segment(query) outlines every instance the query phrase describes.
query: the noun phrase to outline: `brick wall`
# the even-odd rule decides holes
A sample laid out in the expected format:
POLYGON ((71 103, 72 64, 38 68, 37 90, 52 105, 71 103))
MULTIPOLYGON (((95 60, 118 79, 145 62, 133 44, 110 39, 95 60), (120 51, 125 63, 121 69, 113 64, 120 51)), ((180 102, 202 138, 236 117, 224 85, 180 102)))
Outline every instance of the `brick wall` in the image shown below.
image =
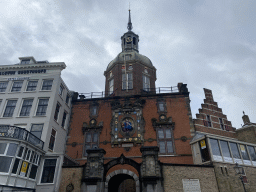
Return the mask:
POLYGON ((214 168, 212 167, 203 167, 197 166, 199 167, 193 166, 172 166, 164 165, 163 168, 163 173, 164 179, 163 183, 165 192, 183 192, 183 186, 182 179, 199 179, 201 190, 201 192, 218 192, 218 189, 215 177, 214 168))
POLYGON ((81 183, 83 168, 82 167, 78 167, 74 168, 62 168, 62 170, 61 181, 59 191, 61 192, 65 192, 66 190, 67 185, 68 185, 72 183, 73 187, 74 185, 74 190, 71 192, 80 192, 81 188, 81 183))
MULTIPOLYGON (((161 162, 193 164, 191 148, 189 143, 192 138, 190 128, 191 130, 191 121, 189 117, 190 112, 187 106, 187 98, 179 94, 171 94, 164 97, 166 102, 167 109, 166 116, 168 117, 172 117, 172 121, 175 122, 175 127, 173 132, 175 153, 173 157, 160 157, 161 162), (180 139, 184 137, 188 138, 185 142, 180 139)), ((83 122, 89 123, 90 119, 89 107, 93 100, 86 100, 74 103, 73 106, 70 129, 68 138, 66 152, 69 156, 82 164, 86 163, 86 159, 83 155, 84 136, 82 130, 83 122), (75 141, 77 145, 72 146, 75 141)), ((112 147, 111 143, 110 127, 112 116, 111 104, 112 99, 104 99, 106 98, 98 100, 99 106, 99 111, 97 119, 96 117, 97 122, 103 121, 104 122, 102 131, 100 135, 100 139, 99 148, 102 148, 106 150, 105 158, 114 158, 119 157, 123 153, 127 157, 131 158, 137 162, 141 162, 141 158, 133 158, 134 156, 141 157, 140 147, 143 145, 138 145, 133 147, 128 151, 124 150, 124 148, 120 146, 112 147)), ((158 113, 157 106, 157 100, 158 96, 152 96, 150 97, 141 97, 146 100, 143 110, 143 116, 145 120, 145 130, 144 137, 145 139, 144 146, 157 146, 158 144, 156 140, 156 132, 152 125, 151 119, 154 118, 158 119, 160 114, 158 113)), ((120 102, 124 102, 121 97, 120 102)))
POLYGON ((241 141, 252 143, 256 144, 256 125, 249 125, 240 129, 237 129, 236 132, 237 139, 239 139, 241 141))
MULTIPOLYGON (((220 192, 244 192, 243 188, 240 178, 239 180, 239 175, 236 174, 234 168, 235 165, 231 164, 218 163, 214 163, 214 168, 216 173, 216 177, 218 184, 220 192), (222 167, 222 171, 221 169, 222 167)), ((256 192, 256 169, 255 167, 251 167, 248 166, 244 167, 248 183, 246 184, 245 185, 247 192, 256 192)))

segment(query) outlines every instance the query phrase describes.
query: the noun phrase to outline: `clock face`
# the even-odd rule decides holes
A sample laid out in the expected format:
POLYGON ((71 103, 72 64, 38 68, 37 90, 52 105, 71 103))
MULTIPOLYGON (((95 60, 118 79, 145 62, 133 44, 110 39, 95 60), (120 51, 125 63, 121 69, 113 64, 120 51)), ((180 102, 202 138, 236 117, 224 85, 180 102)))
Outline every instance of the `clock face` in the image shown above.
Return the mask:
POLYGON ((131 37, 127 37, 126 40, 126 42, 132 42, 132 38, 131 37))

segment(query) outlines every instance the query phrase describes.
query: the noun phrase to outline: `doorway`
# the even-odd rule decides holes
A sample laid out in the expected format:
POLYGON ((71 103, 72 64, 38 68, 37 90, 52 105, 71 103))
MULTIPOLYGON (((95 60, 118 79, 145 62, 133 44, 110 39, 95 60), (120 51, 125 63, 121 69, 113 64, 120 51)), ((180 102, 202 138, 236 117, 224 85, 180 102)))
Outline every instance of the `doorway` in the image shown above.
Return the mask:
POLYGON ((134 179, 130 175, 124 174, 118 174, 114 176, 109 180, 108 187, 108 191, 111 192, 136 192, 136 184, 134 179))

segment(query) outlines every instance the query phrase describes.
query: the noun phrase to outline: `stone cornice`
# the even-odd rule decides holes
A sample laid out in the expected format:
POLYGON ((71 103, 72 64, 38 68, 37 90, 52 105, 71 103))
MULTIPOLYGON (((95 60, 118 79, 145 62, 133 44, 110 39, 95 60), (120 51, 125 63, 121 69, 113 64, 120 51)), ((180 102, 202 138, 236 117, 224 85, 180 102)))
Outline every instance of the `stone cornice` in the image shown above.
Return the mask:
POLYGON ((57 62, 55 63, 36 64, 30 64, 22 65, 24 64, 10 65, 0 65, 0 70, 14 70, 18 69, 25 70, 41 68, 59 68, 64 69, 66 68, 66 64, 63 62, 57 62))

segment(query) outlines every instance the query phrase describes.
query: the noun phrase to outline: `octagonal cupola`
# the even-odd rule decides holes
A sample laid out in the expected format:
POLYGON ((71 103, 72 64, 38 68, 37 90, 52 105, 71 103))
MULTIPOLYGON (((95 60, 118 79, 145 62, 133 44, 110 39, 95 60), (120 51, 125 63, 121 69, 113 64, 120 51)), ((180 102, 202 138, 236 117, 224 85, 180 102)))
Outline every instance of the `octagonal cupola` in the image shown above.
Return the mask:
POLYGON ((122 51, 129 51, 133 50, 138 52, 139 49, 138 44, 139 40, 139 36, 132 31, 132 27, 130 11, 129 9, 129 15, 128 24, 127 26, 128 32, 127 32, 121 37, 122 47, 122 51))

